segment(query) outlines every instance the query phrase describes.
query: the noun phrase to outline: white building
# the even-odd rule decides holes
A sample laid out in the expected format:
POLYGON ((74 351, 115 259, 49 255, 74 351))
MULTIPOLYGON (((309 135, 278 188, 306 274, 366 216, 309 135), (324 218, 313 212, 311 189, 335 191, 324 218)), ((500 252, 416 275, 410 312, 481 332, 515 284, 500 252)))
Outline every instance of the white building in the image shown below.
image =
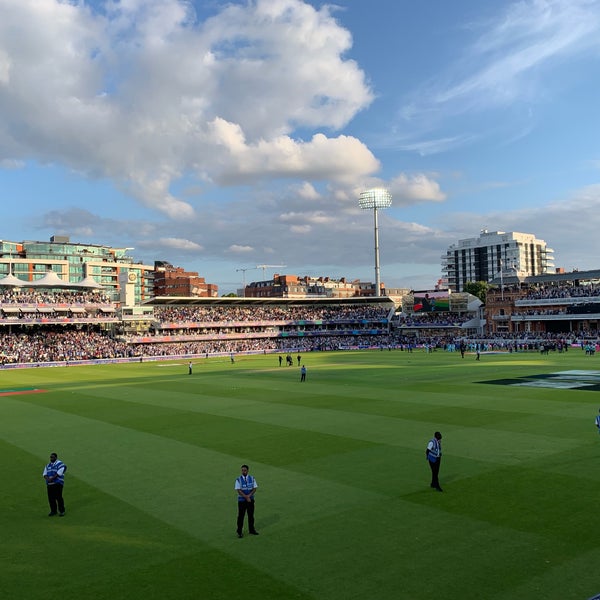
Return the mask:
POLYGON ((461 292, 467 282, 490 281, 501 275, 522 277, 545 274, 554 272, 553 250, 547 246, 545 241, 538 239, 532 234, 513 232, 489 232, 483 229, 479 237, 460 240, 459 242, 450 246, 442 260, 442 267, 449 289, 455 292, 461 292))

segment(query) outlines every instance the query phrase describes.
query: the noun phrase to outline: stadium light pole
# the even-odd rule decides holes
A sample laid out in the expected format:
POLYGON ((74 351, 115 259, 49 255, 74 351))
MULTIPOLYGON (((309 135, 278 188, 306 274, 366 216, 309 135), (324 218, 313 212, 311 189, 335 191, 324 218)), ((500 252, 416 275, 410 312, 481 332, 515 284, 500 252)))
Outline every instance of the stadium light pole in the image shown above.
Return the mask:
POLYGON ((381 188, 374 188, 361 193, 359 199, 359 207, 364 210, 373 210, 374 218, 374 231, 375 253, 375 294, 378 298, 381 294, 380 287, 379 247, 378 226, 378 210, 384 208, 390 207, 392 203, 392 196, 388 190, 381 188))

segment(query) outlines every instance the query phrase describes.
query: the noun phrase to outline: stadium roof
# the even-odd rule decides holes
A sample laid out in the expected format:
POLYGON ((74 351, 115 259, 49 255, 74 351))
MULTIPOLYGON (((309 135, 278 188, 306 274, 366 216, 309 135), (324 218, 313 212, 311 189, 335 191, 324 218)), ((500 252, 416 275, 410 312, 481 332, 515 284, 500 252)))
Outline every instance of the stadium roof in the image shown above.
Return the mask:
POLYGON ((7 287, 21 287, 27 285, 28 282, 22 280, 18 278, 11 273, 6 276, 0 279, 0 286, 7 287))
POLYGON ((103 286, 97 282, 89 275, 81 281, 71 285, 75 287, 89 289, 103 289, 103 286))
POLYGON ((551 284, 572 283, 584 281, 600 280, 600 270, 575 271, 564 273, 551 273, 522 277, 517 277, 513 274, 504 274, 503 278, 496 276, 490 283, 497 285, 511 285, 525 283, 530 285, 551 284))
POLYGON ((90 275, 77 283, 69 282, 62 279, 53 271, 48 271, 42 278, 32 281, 25 281, 15 276, 11 273, 0 279, 0 287, 7 287, 48 288, 77 289, 103 289, 103 286, 95 281, 90 275))
POLYGON ((47 271, 43 278, 33 281, 28 283, 28 287, 62 288, 71 287, 70 283, 61 279, 54 271, 47 271))
POLYGON ((541 275, 531 276, 525 280, 529 283, 559 283, 595 280, 600 280, 600 270, 596 269, 594 270, 578 271, 574 271, 566 273, 554 273, 541 275))

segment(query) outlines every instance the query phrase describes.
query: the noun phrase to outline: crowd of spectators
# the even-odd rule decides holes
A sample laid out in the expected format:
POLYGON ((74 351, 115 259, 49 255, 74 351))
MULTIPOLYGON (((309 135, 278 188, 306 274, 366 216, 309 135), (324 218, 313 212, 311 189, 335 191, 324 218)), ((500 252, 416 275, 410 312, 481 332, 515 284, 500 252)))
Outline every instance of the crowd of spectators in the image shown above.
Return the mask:
POLYGON ((358 336, 351 338, 336 336, 321 336, 312 338, 279 338, 218 340, 174 343, 165 343, 135 344, 131 346, 132 354, 136 356, 149 356, 200 355, 208 356, 216 354, 244 353, 305 352, 343 349, 347 347, 371 347, 370 344, 375 342, 368 336, 358 336))
POLYGON ((327 336, 221 340, 133 344, 117 339, 100 329, 69 329, 62 327, 57 329, 47 328, 39 328, 30 332, 0 333, 0 362, 4 364, 25 363, 64 362, 99 359, 186 356, 207 356, 217 354, 269 352, 285 352, 335 350, 350 348, 388 347, 397 342, 390 336, 327 336))
POLYGON ((537 309, 535 310, 531 310, 521 311, 515 312, 513 316, 547 316, 552 315, 557 316, 569 314, 566 309, 537 309))
POLYGON ((444 312, 431 312, 427 313, 417 313, 410 315, 404 315, 399 318, 397 323, 399 327, 459 327, 468 321, 473 319, 473 315, 463 313, 463 314, 444 312))
POLYGON ((69 362, 82 360, 128 358, 191 356, 208 357, 212 355, 236 353, 278 353, 369 348, 410 351, 419 349, 428 352, 439 350, 454 352, 459 350, 462 344, 468 352, 483 351, 517 352, 555 349, 561 351, 569 348, 578 347, 587 354, 593 354, 599 344, 599 338, 587 339, 582 336, 547 335, 541 334, 521 334, 484 337, 421 336, 417 338, 396 333, 384 335, 329 335, 306 337, 298 337, 196 341, 164 343, 131 344, 113 337, 109 333, 95 328, 79 329, 40 327, 28 332, 0 333, 0 360, 2 364, 21 363, 69 362))
POLYGON ((130 355, 130 350, 127 345, 114 339, 105 333, 95 330, 89 330, 40 328, 35 331, 24 333, 0 333, 0 360, 2 364, 17 363, 64 362, 79 360, 125 357, 130 355))
POLYGON ((149 333, 141 335, 131 334, 124 337, 131 343, 136 343, 142 341, 154 340, 158 342, 181 341, 192 341, 204 339, 214 339, 226 337, 276 337, 281 334, 286 335, 296 335, 300 332, 306 335, 342 335, 367 334, 376 331, 384 333, 388 328, 386 323, 367 322, 329 323, 314 323, 308 322, 300 324, 287 324, 278 326, 271 324, 260 324, 256 321, 250 325, 238 323, 228 325, 216 322, 210 327, 203 326, 195 327, 181 327, 158 330, 152 329, 149 333))
POLYGON ((287 306, 277 305, 225 306, 227 305, 201 306, 193 306, 181 306, 155 307, 154 312, 155 319, 160 322, 163 326, 174 323, 199 323, 256 322, 297 322, 302 320, 307 321, 354 321, 358 319, 375 320, 384 320, 389 316, 390 306, 323 306, 291 305, 287 306))
POLYGON ((524 299, 533 300, 558 299, 571 298, 592 297, 596 297, 600 296, 600 286, 589 285, 583 286, 575 286, 569 285, 567 286, 551 286, 534 289, 528 292, 524 299))
POLYGON ((78 291, 71 291, 51 292, 47 290, 18 290, 2 290, 0 294, 0 324, 8 322, 35 323, 61 322, 66 321, 73 322, 114 320, 114 313, 116 312, 107 295, 103 292, 82 290, 78 291))
POLYGON ((0 294, 0 319, 11 320, 11 327, 0 334, 0 359, 3 364, 16 363, 62 362, 106 358, 126 358, 152 356, 208 355, 217 353, 270 352, 328 350, 349 347, 365 347, 390 342, 379 336, 370 334, 378 323, 386 324, 391 307, 362 305, 346 306, 271 305, 229 306, 225 305, 203 306, 156 307, 155 321, 165 323, 165 329, 159 326, 152 332, 156 336, 144 335, 144 343, 140 343, 140 337, 115 337, 106 330, 90 325, 80 328, 75 325, 40 325, 38 317, 50 319, 66 315, 49 309, 59 305, 84 305, 88 310, 80 316, 87 319, 94 314, 90 305, 108 302, 108 298, 100 293, 86 291, 49 293, 43 290, 27 291, 5 291, 0 294), (31 307, 45 309, 38 314, 32 312, 31 307), (22 310, 15 314, 15 304, 22 310), (2 306, 6 306, 6 313, 2 313, 2 306), (38 323, 25 326, 24 322, 38 323), (175 330, 169 327, 174 324, 178 326, 175 330))
POLYGON ((90 290, 72 291, 63 291, 59 292, 46 290, 23 290, 5 289, 0 292, 0 304, 106 304, 111 302, 109 296, 103 292, 90 290))

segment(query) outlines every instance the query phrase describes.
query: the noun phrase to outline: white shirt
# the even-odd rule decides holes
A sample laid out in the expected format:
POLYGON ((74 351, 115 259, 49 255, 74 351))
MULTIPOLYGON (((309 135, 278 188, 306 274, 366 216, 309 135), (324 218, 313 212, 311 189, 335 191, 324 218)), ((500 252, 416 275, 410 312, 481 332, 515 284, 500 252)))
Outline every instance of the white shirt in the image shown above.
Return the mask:
POLYGON ((434 439, 433 439, 428 442, 427 448, 430 452, 436 456, 441 456, 441 444, 434 439))

